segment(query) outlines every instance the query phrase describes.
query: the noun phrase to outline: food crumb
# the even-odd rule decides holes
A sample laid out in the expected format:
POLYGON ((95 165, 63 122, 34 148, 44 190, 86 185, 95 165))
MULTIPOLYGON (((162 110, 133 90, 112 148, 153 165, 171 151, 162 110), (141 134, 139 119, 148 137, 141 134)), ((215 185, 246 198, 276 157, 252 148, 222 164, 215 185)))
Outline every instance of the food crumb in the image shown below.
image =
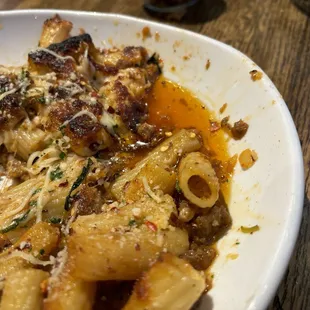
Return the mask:
POLYGON ((253 234, 255 232, 259 231, 260 229, 261 228, 257 225, 249 227, 243 226, 241 226, 240 229, 242 233, 253 234))
POLYGON ((210 119, 209 123, 210 121, 210 132, 214 132, 218 131, 221 127, 219 123, 215 121, 211 121, 210 119))
POLYGON ((174 50, 181 45, 181 42, 179 41, 175 41, 173 45, 173 48, 174 50))
POLYGON ((144 40, 150 37, 151 37, 151 31, 149 27, 147 26, 143 28, 142 31, 142 39, 144 40))
POLYGON ((79 31, 80 35, 85 34, 86 33, 85 29, 81 27, 80 29, 79 27, 79 31))
POLYGON ((247 149, 240 154, 239 158, 239 162, 243 170, 247 170, 247 169, 251 168, 258 159, 257 153, 253 150, 247 149))
POLYGON ((209 58, 206 63, 205 68, 207 70, 210 68, 211 62, 209 58))
POLYGON ((229 259, 234 260, 238 258, 239 255, 235 253, 231 253, 226 256, 228 260, 229 259))
POLYGON ((227 107, 227 103, 224 103, 220 109, 219 110, 220 114, 223 114, 225 111, 227 107))
POLYGON ((191 58, 191 54, 187 55, 185 55, 183 56, 183 60, 186 61, 190 59, 191 58))
POLYGON ((191 134, 190 132, 190 138, 195 138, 196 136, 196 134, 192 132, 191 134))
POLYGON ((252 70, 251 72, 250 70, 251 79, 254 81, 260 80, 262 77, 263 76, 262 72, 261 72, 257 70, 252 70))
POLYGON ((164 152, 168 150, 169 146, 163 146, 160 148, 161 152, 164 152))
POLYGON ((155 41, 159 42, 160 38, 160 35, 156 30, 155 35, 155 41))
POLYGON ((141 36, 141 35, 138 31, 136 34, 137 39, 138 38, 142 37, 141 36))
POLYGON ((176 70, 175 66, 172 66, 171 69, 172 72, 175 72, 176 70))
POLYGON ((172 132, 165 132, 165 134, 167 137, 171 137, 172 136, 172 132))
POLYGON ((276 104, 276 101, 274 100, 272 100, 272 105, 276 104))

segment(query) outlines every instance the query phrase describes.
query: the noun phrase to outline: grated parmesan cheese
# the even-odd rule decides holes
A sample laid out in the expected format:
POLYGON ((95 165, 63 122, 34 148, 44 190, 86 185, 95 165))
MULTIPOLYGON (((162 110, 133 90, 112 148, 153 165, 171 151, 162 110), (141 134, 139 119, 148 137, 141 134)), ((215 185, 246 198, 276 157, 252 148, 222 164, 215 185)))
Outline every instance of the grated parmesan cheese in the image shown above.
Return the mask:
POLYGON ((161 203, 162 202, 161 198, 156 195, 151 189, 147 181, 146 177, 143 177, 142 180, 143 185, 146 192, 146 193, 158 203, 161 203))
POLYGON ((83 115, 85 115, 89 116, 92 120, 93 122, 97 122, 98 121, 96 116, 92 113, 86 110, 82 110, 77 113, 70 119, 64 122, 60 127, 64 127, 68 125, 72 120, 83 115))
POLYGON ((58 59, 62 61, 65 61, 66 59, 70 59, 74 61, 75 61, 73 57, 71 56, 61 56, 54 52, 46 48, 42 48, 41 47, 37 48, 38 49, 32 51, 32 52, 43 51, 50 54, 58 59))
POLYGON ((36 223, 41 222, 42 220, 43 203, 42 202, 43 196, 47 190, 46 190, 48 186, 50 179, 50 174, 52 170, 55 167, 51 166, 50 166, 46 174, 44 184, 41 191, 40 190, 39 196, 37 200, 36 215, 36 223))
POLYGON ((14 251, 7 255, 8 256, 1 257, 0 261, 6 262, 5 261, 9 258, 18 257, 23 259, 29 262, 34 265, 39 265, 43 266, 54 265, 55 263, 55 257, 51 256, 50 255, 50 260, 46 261, 43 261, 38 259, 32 255, 21 251, 14 251))

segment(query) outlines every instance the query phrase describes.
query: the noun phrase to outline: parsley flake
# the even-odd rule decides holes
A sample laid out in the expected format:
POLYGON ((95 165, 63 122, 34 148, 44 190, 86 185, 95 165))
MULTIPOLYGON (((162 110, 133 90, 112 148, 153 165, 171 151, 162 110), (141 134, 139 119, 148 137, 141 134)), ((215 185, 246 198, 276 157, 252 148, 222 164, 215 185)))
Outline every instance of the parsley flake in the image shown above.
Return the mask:
POLYGON ((57 167, 56 169, 50 172, 50 180, 53 181, 57 179, 61 179, 63 176, 63 171, 59 168, 61 167, 57 167))

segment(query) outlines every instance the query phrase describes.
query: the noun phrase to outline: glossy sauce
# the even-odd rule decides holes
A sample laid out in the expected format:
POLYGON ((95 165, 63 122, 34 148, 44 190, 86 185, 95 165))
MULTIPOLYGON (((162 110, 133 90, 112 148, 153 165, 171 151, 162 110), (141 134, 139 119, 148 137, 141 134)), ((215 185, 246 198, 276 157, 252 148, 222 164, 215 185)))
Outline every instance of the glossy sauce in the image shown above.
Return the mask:
POLYGON ((230 184, 231 174, 234 167, 227 168, 227 163, 229 163, 230 155, 229 157, 227 142, 221 129, 214 132, 210 132, 210 121, 216 121, 214 115, 203 105, 201 101, 188 90, 176 84, 161 77, 155 84, 153 89, 149 96, 147 101, 149 106, 149 118, 148 122, 155 125, 159 128, 163 128, 167 131, 184 128, 196 128, 200 133, 203 139, 205 149, 203 151, 207 156, 221 161, 225 165, 221 169, 221 173, 225 174, 225 182, 221 182, 221 189, 226 200, 229 200, 230 184))

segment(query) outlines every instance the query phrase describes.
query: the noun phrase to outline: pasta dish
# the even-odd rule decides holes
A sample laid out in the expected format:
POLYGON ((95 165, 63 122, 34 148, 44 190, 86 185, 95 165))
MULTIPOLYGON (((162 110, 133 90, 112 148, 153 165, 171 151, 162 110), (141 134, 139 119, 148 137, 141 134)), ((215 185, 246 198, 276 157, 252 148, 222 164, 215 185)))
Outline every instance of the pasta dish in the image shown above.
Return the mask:
POLYGON ((211 277, 207 270, 217 256, 215 242, 231 227, 231 218, 225 201, 228 197, 230 180, 237 158, 228 156, 224 133, 236 139, 242 139, 248 128, 242 120, 230 126, 228 117, 218 123, 190 92, 162 77, 162 62, 158 54, 149 55, 145 47, 128 46, 120 48, 99 49, 95 46, 90 35, 82 31, 78 36, 71 36, 72 23, 56 16, 45 21, 38 46, 29 52, 27 64, 21 67, 0 66, 0 158, 2 186, 0 192, 0 266, 1 310, 20 309, 70 310, 105 309, 141 310, 146 309, 190 309, 210 286, 211 277))

